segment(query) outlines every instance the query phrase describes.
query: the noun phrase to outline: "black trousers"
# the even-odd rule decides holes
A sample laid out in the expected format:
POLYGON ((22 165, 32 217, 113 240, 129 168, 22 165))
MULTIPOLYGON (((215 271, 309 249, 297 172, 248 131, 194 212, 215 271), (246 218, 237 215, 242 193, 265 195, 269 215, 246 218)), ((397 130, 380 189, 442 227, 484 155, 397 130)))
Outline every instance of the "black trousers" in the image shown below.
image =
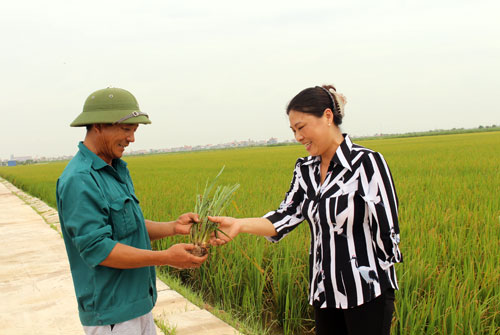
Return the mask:
POLYGON ((349 309, 326 308, 322 309, 314 306, 315 314, 316 335, 389 335, 394 307, 394 302, 395 298, 393 289, 388 289, 380 296, 369 302, 357 307, 349 309))

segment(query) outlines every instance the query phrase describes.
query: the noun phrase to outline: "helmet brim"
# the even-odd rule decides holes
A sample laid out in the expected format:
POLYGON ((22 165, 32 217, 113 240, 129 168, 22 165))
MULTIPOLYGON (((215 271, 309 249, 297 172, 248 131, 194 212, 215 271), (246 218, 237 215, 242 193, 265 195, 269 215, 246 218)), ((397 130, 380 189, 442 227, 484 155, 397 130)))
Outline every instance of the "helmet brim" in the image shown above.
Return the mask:
MULTIPOLYGON (((106 124, 113 124, 134 112, 139 112, 136 110, 110 110, 104 111, 101 110, 97 111, 89 111, 83 112, 69 125, 72 127, 76 127, 85 126, 93 124, 105 123, 106 124)), ((137 116, 128 118, 119 124, 151 124, 151 122, 146 115, 139 115, 137 116)))

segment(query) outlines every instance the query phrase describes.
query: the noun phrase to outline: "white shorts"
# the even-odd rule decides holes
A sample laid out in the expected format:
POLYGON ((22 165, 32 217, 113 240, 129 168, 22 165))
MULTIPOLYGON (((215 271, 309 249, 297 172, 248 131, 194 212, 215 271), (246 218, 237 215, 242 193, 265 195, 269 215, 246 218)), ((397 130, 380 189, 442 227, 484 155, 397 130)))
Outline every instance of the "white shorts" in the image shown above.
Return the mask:
POLYGON ((111 325, 97 326, 83 326, 86 335, 156 335, 156 330, 153 316, 151 311, 149 313, 137 318, 113 325, 113 328, 111 325))

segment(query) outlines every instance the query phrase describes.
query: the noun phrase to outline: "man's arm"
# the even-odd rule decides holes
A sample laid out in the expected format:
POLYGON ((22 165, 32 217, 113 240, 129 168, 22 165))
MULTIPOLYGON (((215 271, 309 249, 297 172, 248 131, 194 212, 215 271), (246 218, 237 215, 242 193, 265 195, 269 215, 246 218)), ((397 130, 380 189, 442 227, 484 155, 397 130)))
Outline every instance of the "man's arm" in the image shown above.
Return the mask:
POLYGON ((208 255, 201 257, 194 256, 188 251, 193 249, 195 245, 187 244, 176 244, 165 250, 159 251, 155 251, 135 248, 121 243, 117 243, 105 260, 98 265, 121 269, 128 269, 160 265, 166 265, 178 268, 197 268, 207 259, 208 255))
POLYGON ((193 213, 185 213, 180 216, 176 221, 164 222, 157 222, 149 220, 145 220, 146 229, 147 229, 150 240, 157 240, 169 236, 177 235, 178 234, 185 235, 189 234, 190 230, 192 224, 199 221, 198 215, 193 213))
POLYGON ((161 239, 168 236, 172 236, 175 235, 174 230, 175 221, 165 222, 158 222, 149 220, 145 220, 145 225, 149 236, 151 241, 161 239))

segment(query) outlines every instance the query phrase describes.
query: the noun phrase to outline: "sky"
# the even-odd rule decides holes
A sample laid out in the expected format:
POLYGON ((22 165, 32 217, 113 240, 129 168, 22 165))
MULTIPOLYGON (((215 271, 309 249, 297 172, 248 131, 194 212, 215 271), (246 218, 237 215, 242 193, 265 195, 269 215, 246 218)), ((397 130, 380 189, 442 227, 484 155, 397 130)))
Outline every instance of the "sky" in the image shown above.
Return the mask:
POLYGON ((281 1, 152 1, 131 1, 16 0, 0 2, 0 114, 3 121, 0 131, 0 160, 16 156, 50 156, 73 155, 85 134, 84 128, 70 128, 70 124, 82 110, 85 99, 94 91, 110 86, 128 89, 137 99, 142 111, 149 114, 152 124, 140 126, 136 134, 136 140, 127 150, 171 148, 186 145, 216 144, 250 139, 262 140, 274 137, 284 141, 293 138, 285 111, 287 103, 304 88, 331 83, 348 98, 341 130, 354 136, 458 128, 469 128, 500 123, 498 100, 500 85, 500 1, 435 0, 281 1))

